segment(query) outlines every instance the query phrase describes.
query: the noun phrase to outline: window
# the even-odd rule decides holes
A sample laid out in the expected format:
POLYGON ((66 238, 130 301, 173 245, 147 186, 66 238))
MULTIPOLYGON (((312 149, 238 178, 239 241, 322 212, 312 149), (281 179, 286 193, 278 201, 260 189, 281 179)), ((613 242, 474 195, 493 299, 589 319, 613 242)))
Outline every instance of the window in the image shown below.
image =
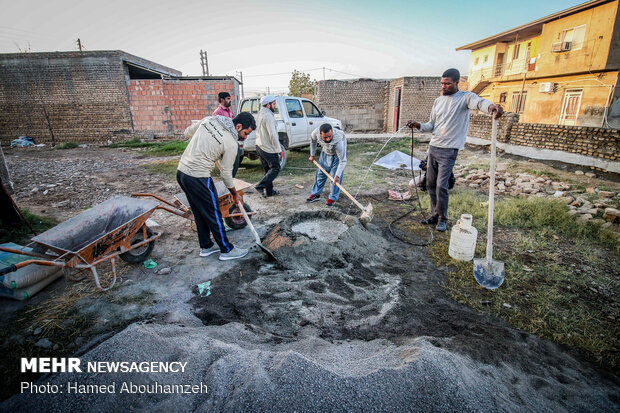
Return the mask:
POLYGON ((563 46, 562 50, 578 50, 582 48, 584 41, 586 24, 572 28, 563 31, 561 37, 561 41, 563 46))
POLYGON ((525 107, 526 98, 527 92, 525 91, 521 93, 519 92, 513 92, 511 99, 510 111, 513 112, 521 114, 523 111, 525 107))
POLYGON ((574 89, 570 90, 566 90, 564 96, 560 118, 559 125, 576 125, 579 112, 582 95, 583 90, 579 89, 574 89))
POLYGON ((476 57, 474 63, 474 65, 478 65, 479 63, 479 57, 476 57))
POLYGON ((241 104, 240 113, 243 112, 251 112, 251 102, 250 100, 246 100, 241 104))
POLYGON ((488 55, 485 55, 484 58, 484 63, 487 63, 488 61, 488 55))
POLYGON ((500 95, 499 99, 499 103, 501 104, 503 103, 505 104, 506 102, 507 94, 506 92, 502 92, 500 95))
POLYGON ((288 113, 290 118, 303 118, 303 114, 302 107, 299 101, 295 99, 286 99, 286 104, 288 113))
POLYGON ((518 59, 520 51, 520 44, 515 44, 513 51, 513 54, 512 59, 514 60, 518 59))
POLYGON ((254 114, 258 113, 260 109, 259 99, 253 99, 252 101, 251 99, 252 105, 252 107, 251 112, 254 114))
POLYGON ((309 117, 318 118, 323 116, 319 109, 310 101, 306 100, 303 100, 302 103, 303 106, 307 117, 309 117))

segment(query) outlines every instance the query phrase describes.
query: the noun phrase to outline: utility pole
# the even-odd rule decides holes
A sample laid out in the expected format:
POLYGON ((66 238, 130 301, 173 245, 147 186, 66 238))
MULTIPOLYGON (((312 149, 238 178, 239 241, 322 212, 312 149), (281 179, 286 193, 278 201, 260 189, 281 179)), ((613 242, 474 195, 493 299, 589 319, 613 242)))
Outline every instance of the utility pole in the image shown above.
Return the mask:
POLYGON ((325 81, 325 67, 321 68, 323 69, 323 81, 325 81))
POLYGON ((82 47, 83 49, 80 38, 78 38, 77 41, 78 48, 81 53, 82 51, 82 47))
POLYGON ((202 68, 203 76, 209 76, 208 61, 207 56, 207 52, 202 50, 200 52, 201 60, 201 64, 202 68))
POLYGON ((243 100, 244 96, 244 92, 243 77, 242 71, 238 71, 237 74, 238 72, 240 76, 241 90, 241 97, 243 100))

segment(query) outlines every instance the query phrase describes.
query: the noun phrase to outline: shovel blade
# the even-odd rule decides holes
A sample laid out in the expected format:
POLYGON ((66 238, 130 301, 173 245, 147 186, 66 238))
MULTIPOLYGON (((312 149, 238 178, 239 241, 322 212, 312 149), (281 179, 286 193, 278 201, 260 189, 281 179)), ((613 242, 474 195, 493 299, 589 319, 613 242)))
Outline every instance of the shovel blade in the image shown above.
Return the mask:
POLYGON ((493 290, 499 287, 503 282, 505 278, 504 262, 492 260, 490 262, 486 259, 474 259, 474 276, 477 282, 482 286, 488 289, 493 290))
POLYGON ((272 260, 274 261, 278 261, 277 259, 271 250, 270 250, 261 243, 257 243, 256 245, 272 260))

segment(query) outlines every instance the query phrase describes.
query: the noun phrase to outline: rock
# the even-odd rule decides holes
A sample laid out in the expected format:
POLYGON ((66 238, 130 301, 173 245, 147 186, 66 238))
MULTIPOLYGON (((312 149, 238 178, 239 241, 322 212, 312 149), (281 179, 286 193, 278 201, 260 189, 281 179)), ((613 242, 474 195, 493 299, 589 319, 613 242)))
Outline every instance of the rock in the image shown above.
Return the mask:
POLYGON ((610 222, 604 222, 606 223, 602 224, 602 228, 608 229, 608 228, 612 227, 613 224, 610 222))
POLYGON ((47 195, 49 192, 49 191, 47 188, 43 193, 43 195, 47 195))
POLYGON ((598 194, 600 197, 605 198, 612 198, 614 196, 614 192, 608 191, 599 191, 598 194))
POLYGON ((56 203, 52 203, 52 207, 55 208, 56 208, 68 205, 70 202, 70 200, 66 200, 56 203))
POLYGON ((53 350, 57 350, 60 349, 60 345, 58 344, 54 344, 53 349, 53 350))
POLYGON ((160 269, 158 272, 159 275, 163 275, 170 274, 171 272, 171 268, 167 267, 160 269))
POLYGON ((584 172, 580 170, 576 170, 575 173, 577 175, 584 175, 584 172))
POLYGON ((513 307, 511 305, 507 303, 503 303, 502 306, 509 309, 513 307))
POLYGON ((475 188, 473 189, 479 188, 479 184, 475 183, 472 183, 468 185, 471 188, 475 188))
POLYGON ((603 215, 603 218, 610 222, 615 222, 620 220, 620 210, 613 208, 606 208, 603 215))
POLYGON ((556 190, 553 194, 554 197, 559 198, 557 197, 562 197, 564 196, 564 192, 562 191, 556 190))
POLYGON ((592 219, 594 217, 590 214, 583 214, 577 219, 584 221, 588 221, 592 219))
POLYGON ((573 216, 578 214, 577 210, 569 210, 569 212, 568 212, 570 216, 573 216))
POLYGON ((70 318, 69 319, 65 319, 61 324, 62 327, 68 327, 74 324, 74 319, 70 318))
POLYGON ((600 218, 595 218, 597 219, 593 219, 590 221, 594 224, 599 224, 601 225, 607 222, 605 220, 600 218))
POLYGON ((596 174, 591 172, 587 172, 586 174, 585 172, 585 176, 591 178, 596 178, 596 174))
POLYGON ((596 208, 588 208, 585 206, 582 207, 577 210, 577 211, 582 214, 590 214, 594 216, 595 215, 598 213, 598 209, 596 208))
POLYGON ((586 189, 586 192, 589 193, 593 194, 596 193, 596 188, 592 186, 588 186, 586 189))
POLYGON ((75 345, 79 347, 80 346, 84 343, 85 339, 84 338, 80 336, 81 337, 77 337, 74 343, 75 345))
POLYGON ((39 189, 38 187, 34 187, 33 189, 32 187, 31 193, 36 193, 40 190, 39 189))
POLYGON ((33 335, 37 335, 41 334, 42 330, 41 328, 37 328, 33 331, 33 335))
POLYGON ((50 340, 46 338, 43 338, 36 342, 35 345, 35 346, 47 349, 52 348, 53 344, 50 340))

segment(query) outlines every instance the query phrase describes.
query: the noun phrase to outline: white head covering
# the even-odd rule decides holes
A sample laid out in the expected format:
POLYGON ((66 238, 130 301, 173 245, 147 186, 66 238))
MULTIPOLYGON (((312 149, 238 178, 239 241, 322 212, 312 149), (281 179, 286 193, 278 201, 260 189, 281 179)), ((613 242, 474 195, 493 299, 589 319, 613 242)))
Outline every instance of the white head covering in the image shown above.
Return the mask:
POLYGON ((274 95, 267 95, 261 98, 261 106, 263 106, 273 102, 277 99, 276 98, 274 95))

